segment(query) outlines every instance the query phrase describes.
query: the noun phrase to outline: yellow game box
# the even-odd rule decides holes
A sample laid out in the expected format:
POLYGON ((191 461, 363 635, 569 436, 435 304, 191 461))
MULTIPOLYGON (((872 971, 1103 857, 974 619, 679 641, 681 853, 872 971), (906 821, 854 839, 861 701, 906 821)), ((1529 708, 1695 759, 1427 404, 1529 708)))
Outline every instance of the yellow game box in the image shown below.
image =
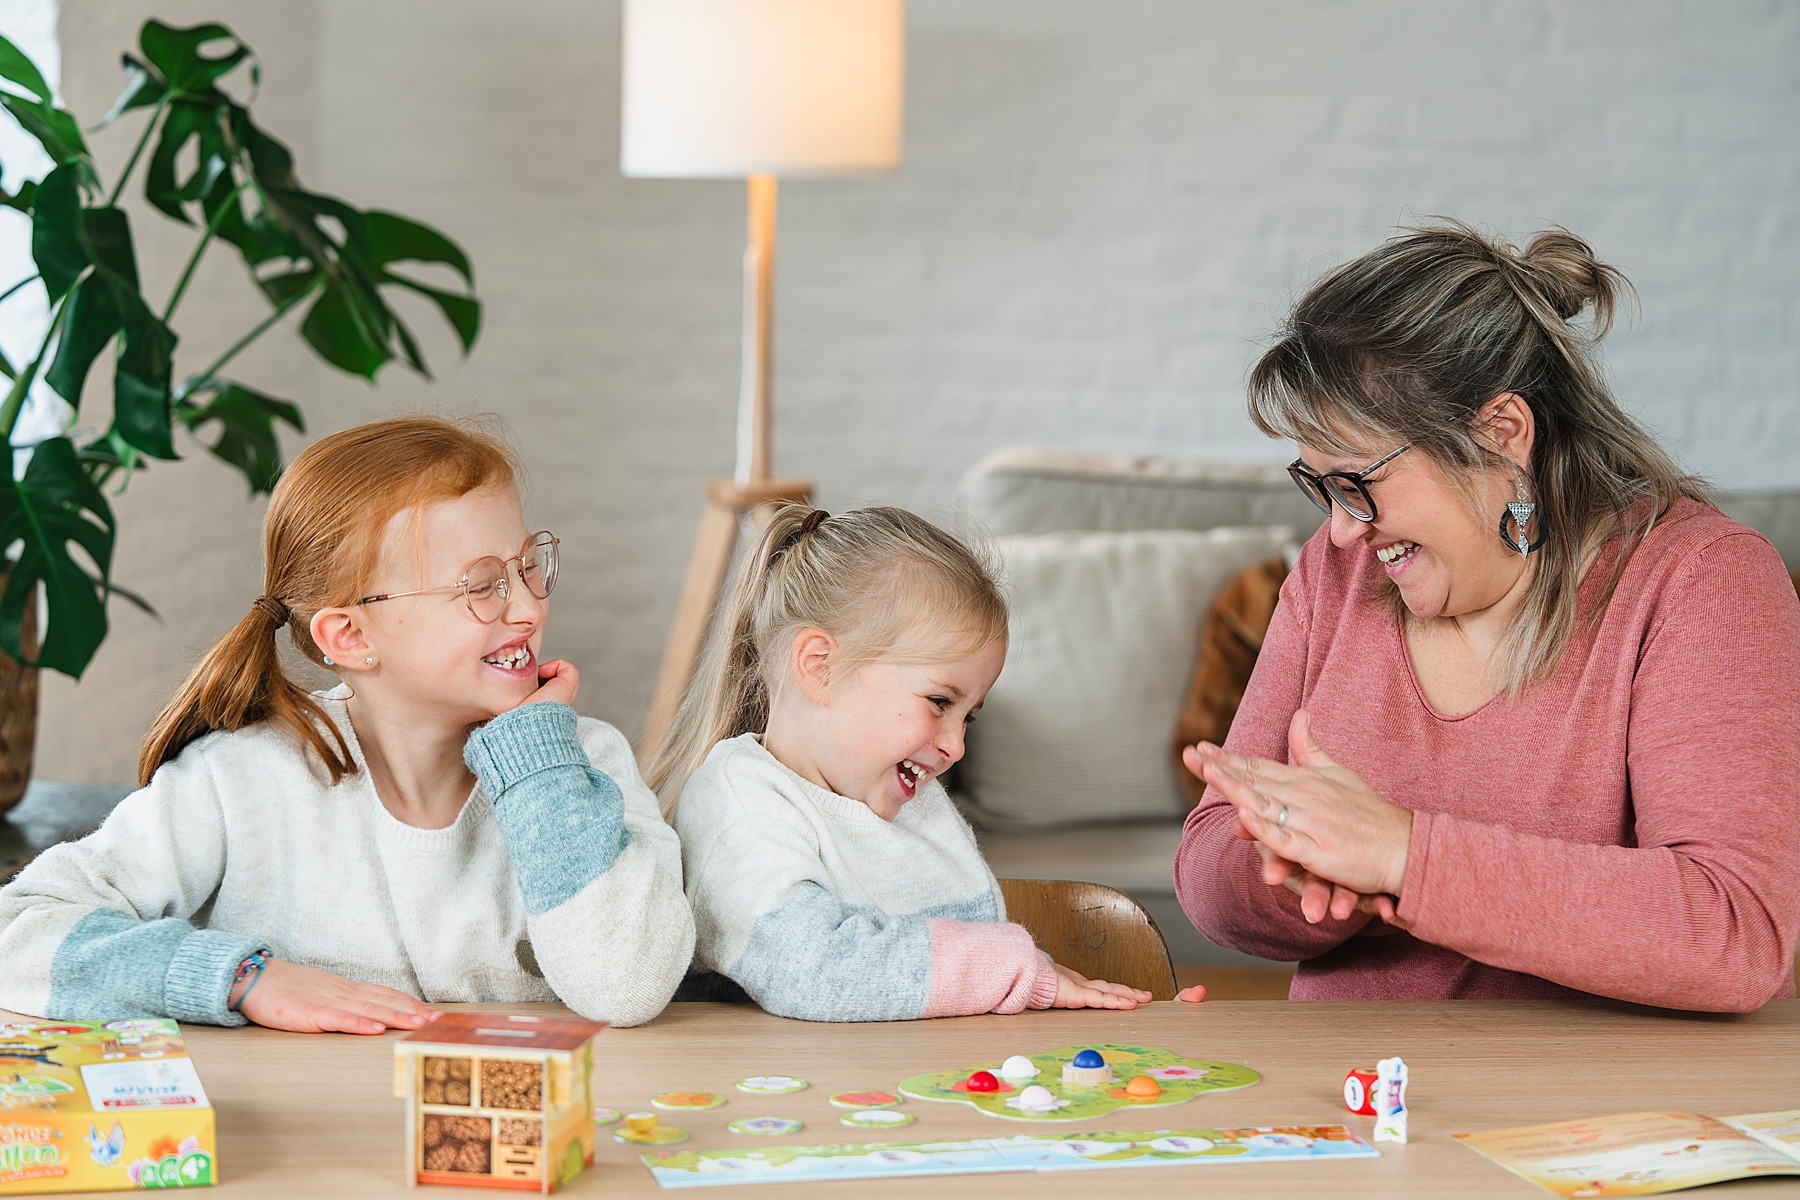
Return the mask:
POLYGON ((105 1022, 0 1020, 0 1195, 207 1186, 216 1182, 216 1142, 214 1114, 173 1019, 126 1019, 105 1022))

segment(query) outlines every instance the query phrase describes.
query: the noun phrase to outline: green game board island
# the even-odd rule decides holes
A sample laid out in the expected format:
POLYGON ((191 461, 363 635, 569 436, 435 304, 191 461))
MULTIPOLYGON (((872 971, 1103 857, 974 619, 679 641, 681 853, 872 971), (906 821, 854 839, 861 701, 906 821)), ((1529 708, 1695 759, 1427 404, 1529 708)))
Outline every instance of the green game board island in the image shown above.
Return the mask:
POLYGON ((1259 1083, 1261 1074, 1243 1065, 1182 1057, 1162 1048, 1116 1043, 1097 1043, 1087 1046, 1071 1046, 1045 1052, 912 1076, 899 1083, 901 1093, 922 1100, 967 1103, 993 1116, 1016 1120, 1043 1121, 1091 1120, 1122 1108, 1156 1107, 1184 1103, 1203 1093, 1235 1090, 1259 1083), (1065 1066, 1077 1077, 1094 1078, 1095 1070, 1076 1065, 1077 1055, 1098 1051, 1111 1077, 1100 1083, 1065 1082, 1065 1066), (1128 1093, 1128 1081, 1146 1075, 1160 1086, 1156 1095, 1147 1096, 1128 1093), (1049 1101, 1038 1107, 1021 1107, 1020 1100, 1032 1086, 1049 1092, 1049 1101), (1027 1058, 1037 1074, 1027 1076, 1019 1070, 1018 1058, 1027 1058), (989 1078, 977 1078, 974 1088, 970 1078, 984 1072, 989 1078))

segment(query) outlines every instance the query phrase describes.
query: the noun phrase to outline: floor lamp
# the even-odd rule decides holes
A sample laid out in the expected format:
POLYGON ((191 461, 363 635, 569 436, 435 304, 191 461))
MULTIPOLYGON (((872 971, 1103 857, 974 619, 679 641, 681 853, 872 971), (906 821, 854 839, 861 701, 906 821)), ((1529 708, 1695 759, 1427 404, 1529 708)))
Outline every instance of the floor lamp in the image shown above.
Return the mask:
POLYGON ((810 481, 772 477, 772 304, 777 179, 862 174, 894 167, 899 161, 903 86, 904 0, 624 0, 621 169, 628 177, 748 179, 749 237, 744 259, 743 353, 735 476, 708 483, 703 515, 644 731, 643 748, 655 747, 667 728, 701 654, 743 517, 779 500, 810 500, 810 481))

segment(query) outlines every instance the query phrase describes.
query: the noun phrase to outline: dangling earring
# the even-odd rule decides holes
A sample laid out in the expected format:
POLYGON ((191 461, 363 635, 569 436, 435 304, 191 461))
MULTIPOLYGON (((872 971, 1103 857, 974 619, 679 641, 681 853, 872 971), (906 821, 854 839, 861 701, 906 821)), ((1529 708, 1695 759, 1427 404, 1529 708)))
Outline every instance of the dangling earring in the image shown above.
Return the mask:
POLYGON ((334 660, 328 656, 322 656, 323 665, 330 667, 335 665, 334 660))
POLYGON ((1527 527, 1535 513, 1537 505, 1529 500, 1523 477, 1517 480, 1518 500, 1508 502, 1499 519, 1498 533, 1502 542, 1523 557, 1540 549, 1545 542, 1546 532, 1541 521, 1537 538, 1534 542, 1528 538, 1527 527), (1509 537, 1506 529, 1510 517, 1515 533, 1509 537))

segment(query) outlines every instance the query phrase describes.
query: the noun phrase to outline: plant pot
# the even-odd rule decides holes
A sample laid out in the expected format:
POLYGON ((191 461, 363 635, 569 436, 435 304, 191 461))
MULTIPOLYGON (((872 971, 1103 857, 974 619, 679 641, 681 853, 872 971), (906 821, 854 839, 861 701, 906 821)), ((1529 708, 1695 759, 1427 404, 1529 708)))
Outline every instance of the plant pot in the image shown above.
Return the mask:
MULTIPOLYGON (((0 653, 0 815, 13 808, 23 797, 32 773, 38 710, 38 669, 21 665, 0 653)), ((21 621, 20 638, 22 648, 31 653, 36 650, 35 615, 37 599, 34 594, 28 601, 21 621)))

